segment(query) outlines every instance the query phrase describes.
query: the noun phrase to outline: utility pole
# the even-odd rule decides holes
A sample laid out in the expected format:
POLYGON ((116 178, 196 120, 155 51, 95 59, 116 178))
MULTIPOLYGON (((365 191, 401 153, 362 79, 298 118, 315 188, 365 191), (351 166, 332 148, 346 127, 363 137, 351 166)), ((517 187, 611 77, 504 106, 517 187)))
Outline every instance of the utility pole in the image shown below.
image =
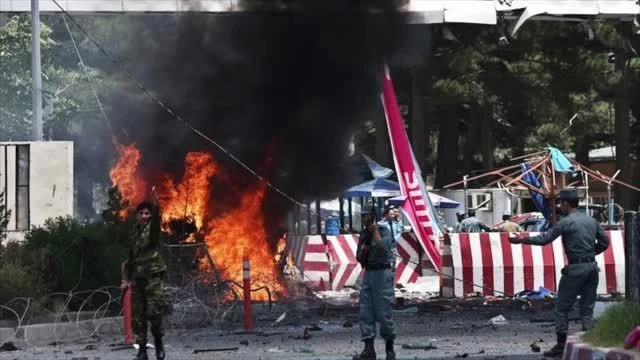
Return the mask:
POLYGON ((41 64, 40 39, 40 21, 39 0, 31 0, 32 30, 32 113, 32 141, 42 141, 43 137, 42 108, 42 87, 41 64))

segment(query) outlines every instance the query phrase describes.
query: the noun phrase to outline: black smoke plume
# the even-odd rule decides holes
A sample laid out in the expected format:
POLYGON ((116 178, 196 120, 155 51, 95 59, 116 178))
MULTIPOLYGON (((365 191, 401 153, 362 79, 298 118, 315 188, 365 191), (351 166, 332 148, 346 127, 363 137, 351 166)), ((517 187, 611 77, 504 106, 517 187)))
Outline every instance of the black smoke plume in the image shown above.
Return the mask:
MULTIPOLYGON (((260 174, 269 178, 273 184, 296 199, 302 201, 336 196, 356 181, 346 164, 350 137, 367 121, 383 115, 378 103, 382 62, 392 60, 405 45, 407 27, 405 16, 398 8, 397 1, 388 0, 368 1, 322 0, 281 2, 255 1, 243 3, 251 12, 220 15, 196 13, 166 16, 146 24, 155 30, 140 38, 139 68, 137 72, 151 91, 180 116, 253 168, 260 169, 267 148, 273 148, 273 163, 269 171, 260 174)), ((254 184, 257 180, 211 144, 201 138, 154 102, 142 104, 115 95, 112 105, 130 139, 135 140, 141 149, 147 166, 181 173, 184 156, 188 151, 201 150, 212 152, 238 187, 254 184)), ((292 204, 271 191, 269 197, 274 205, 292 204)))

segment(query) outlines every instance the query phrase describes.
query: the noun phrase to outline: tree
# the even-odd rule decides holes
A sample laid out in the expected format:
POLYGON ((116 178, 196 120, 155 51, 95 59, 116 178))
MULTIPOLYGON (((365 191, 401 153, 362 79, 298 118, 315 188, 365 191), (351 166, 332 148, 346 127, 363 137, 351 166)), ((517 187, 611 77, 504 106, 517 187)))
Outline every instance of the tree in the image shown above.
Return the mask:
MULTIPOLYGON (((17 15, 8 19, 7 23, 0 29, 0 99, 0 139, 15 140, 27 140, 31 132, 32 97, 31 64, 31 24, 30 17, 26 15, 17 15)), ((62 131, 68 127, 68 122, 71 117, 78 109, 78 104, 68 96, 71 85, 78 80, 79 74, 67 71, 56 63, 54 50, 58 44, 51 38, 52 29, 43 23, 41 29, 41 47, 43 86, 43 132, 46 137, 50 134, 62 131)))

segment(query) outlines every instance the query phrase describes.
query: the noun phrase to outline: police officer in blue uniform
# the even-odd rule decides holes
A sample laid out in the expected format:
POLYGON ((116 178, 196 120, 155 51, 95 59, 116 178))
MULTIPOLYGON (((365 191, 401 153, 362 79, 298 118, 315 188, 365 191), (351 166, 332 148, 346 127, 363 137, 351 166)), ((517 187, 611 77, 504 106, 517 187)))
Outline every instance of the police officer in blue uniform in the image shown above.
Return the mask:
POLYGON ((516 234, 510 234, 509 238, 511 243, 520 243, 543 246, 562 236, 563 245, 569 264, 562 271, 562 275, 558 287, 558 293, 555 302, 555 318, 557 338, 557 344, 551 349, 543 354, 547 357, 562 357, 567 337, 568 327, 568 314, 572 309, 578 294, 580 298, 580 313, 583 331, 587 331, 593 328, 593 312, 595 304, 599 279, 599 270, 595 256, 605 251, 609 245, 609 240, 603 230, 595 219, 578 211, 579 198, 576 189, 563 189, 559 195, 561 209, 565 216, 560 220, 548 231, 540 235, 527 238, 521 238, 516 234))
MULTIPOLYGON (((386 360, 395 360, 394 341, 396 337, 392 311, 392 307, 394 299, 394 274, 397 252, 397 243, 402 233, 402 225, 399 221, 399 212, 394 206, 388 206, 383 213, 383 219, 376 223, 370 220, 361 236, 368 236, 371 240, 366 256, 361 263, 365 269, 359 301, 360 309, 360 323, 361 339, 365 343, 365 347, 361 354, 354 357, 354 360, 376 360, 377 356, 374 347, 374 341, 376 334, 376 323, 380 323, 380 336, 386 341, 386 360)), ((358 253, 359 259, 362 254, 362 244, 358 245, 358 253)))

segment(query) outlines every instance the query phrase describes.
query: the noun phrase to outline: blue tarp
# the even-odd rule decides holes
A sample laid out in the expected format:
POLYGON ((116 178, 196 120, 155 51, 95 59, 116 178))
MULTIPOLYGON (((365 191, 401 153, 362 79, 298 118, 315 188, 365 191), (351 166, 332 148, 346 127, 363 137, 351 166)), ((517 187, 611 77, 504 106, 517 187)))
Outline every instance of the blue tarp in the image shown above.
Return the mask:
POLYGON ((575 173, 575 168, 569 160, 559 149, 549 146, 548 148, 554 169, 555 171, 565 173, 575 173))
MULTIPOLYGON (((541 212, 547 221, 551 223, 552 210, 550 204, 546 201, 544 197, 541 193, 530 190, 529 192, 534 203, 539 212, 541 212)), ((522 179, 523 181, 536 188, 541 188, 541 184, 533 171, 530 171, 524 175, 522 179)), ((530 170, 530 163, 526 161, 521 164, 521 171, 523 174, 529 170, 530 170)))

